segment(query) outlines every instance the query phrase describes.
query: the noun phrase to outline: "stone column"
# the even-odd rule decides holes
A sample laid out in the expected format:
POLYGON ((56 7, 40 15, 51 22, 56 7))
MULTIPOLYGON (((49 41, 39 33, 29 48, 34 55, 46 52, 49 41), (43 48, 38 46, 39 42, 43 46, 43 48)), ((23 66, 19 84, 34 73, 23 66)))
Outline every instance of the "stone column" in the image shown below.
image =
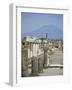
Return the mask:
POLYGON ((47 53, 48 52, 44 51, 44 67, 47 67, 47 53))
POLYGON ((22 57, 21 62, 21 73, 22 77, 26 77, 29 76, 28 69, 28 53, 27 49, 23 48, 22 49, 22 50, 21 59, 22 57))
POLYGON ((49 63, 48 51, 48 49, 46 47, 44 50, 44 66, 45 68, 48 67, 49 63))
POLYGON ((50 57, 48 53, 48 61, 47 59, 48 63, 48 65, 49 67, 49 63, 50 57))
POLYGON ((43 57, 39 57, 41 58, 38 58, 38 72, 41 72, 39 73, 43 72, 43 57))
POLYGON ((31 71, 32 75, 33 76, 37 76, 38 74, 38 61, 37 57, 33 56, 32 59, 32 73, 31 71))

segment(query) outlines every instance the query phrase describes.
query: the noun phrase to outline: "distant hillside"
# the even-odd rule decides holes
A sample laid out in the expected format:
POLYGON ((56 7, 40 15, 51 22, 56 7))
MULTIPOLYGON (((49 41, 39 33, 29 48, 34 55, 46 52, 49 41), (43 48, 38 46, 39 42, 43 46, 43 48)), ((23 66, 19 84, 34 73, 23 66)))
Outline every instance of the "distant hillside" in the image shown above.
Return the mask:
POLYGON ((33 31, 33 32, 28 33, 24 33, 22 34, 22 38, 25 36, 32 36, 41 37, 45 37, 46 32, 48 34, 48 38, 51 39, 63 39, 63 30, 61 30, 55 26, 50 25, 48 26, 49 25, 46 25, 42 26, 42 27, 38 29, 33 31))

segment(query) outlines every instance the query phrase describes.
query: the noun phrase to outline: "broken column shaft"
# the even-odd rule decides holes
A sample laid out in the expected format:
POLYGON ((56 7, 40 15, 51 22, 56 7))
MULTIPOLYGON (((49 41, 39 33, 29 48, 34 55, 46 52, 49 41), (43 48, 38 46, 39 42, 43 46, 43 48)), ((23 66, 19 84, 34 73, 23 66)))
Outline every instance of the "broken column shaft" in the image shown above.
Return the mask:
POLYGON ((22 74, 21 73, 22 77, 26 77, 29 76, 28 69, 28 55, 27 57, 28 53, 27 55, 27 49, 23 48, 22 49, 22 54, 21 59, 22 57, 21 62, 22 66, 21 64, 22 68, 21 72, 22 74))
POLYGON ((41 72, 39 73, 43 72, 43 57, 42 55, 39 59, 38 57, 38 72, 41 72))
POLYGON ((32 71, 31 72, 32 76, 34 76, 38 75, 38 61, 37 57, 33 56, 32 59, 32 71))
POLYGON ((46 46, 44 49, 44 66, 45 68, 48 67, 49 63, 48 52, 48 48, 46 46))

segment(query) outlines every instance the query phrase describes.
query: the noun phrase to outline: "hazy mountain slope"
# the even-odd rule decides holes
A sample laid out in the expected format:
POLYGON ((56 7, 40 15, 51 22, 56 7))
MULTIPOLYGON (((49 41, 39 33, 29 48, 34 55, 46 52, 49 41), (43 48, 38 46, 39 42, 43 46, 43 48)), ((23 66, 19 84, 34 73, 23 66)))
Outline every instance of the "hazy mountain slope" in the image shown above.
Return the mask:
POLYGON ((27 36, 31 36, 44 37, 46 33, 48 34, 48 38, 51 39, 63 39, 63 31, 58 28, 55 26, 50 25, 48 26, 49 25, 46 25, 42 26, 42 27, 38 29, 33 31, 33 32, 28 33, 24 33, 23 32, 22 37, 27 36))

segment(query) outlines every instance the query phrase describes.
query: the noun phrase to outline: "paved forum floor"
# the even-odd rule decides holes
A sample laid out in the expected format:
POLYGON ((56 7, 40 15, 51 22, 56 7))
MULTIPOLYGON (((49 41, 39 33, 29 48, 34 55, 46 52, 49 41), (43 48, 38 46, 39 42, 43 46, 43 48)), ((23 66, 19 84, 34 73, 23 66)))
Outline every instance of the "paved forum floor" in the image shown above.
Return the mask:
MULTIPOLYGON (((59 64, 63 65, 63 55, 62 51, 61 51, 57 49, 56 49, 53 55, 51 55, 50 60, 50 64, 59 64)), ((44 69, 42 74, 41 72, 39 75, 42 76, 52 76, 59 75, 63 75, 63 68, 46 68, 48 69, 44 69)))

